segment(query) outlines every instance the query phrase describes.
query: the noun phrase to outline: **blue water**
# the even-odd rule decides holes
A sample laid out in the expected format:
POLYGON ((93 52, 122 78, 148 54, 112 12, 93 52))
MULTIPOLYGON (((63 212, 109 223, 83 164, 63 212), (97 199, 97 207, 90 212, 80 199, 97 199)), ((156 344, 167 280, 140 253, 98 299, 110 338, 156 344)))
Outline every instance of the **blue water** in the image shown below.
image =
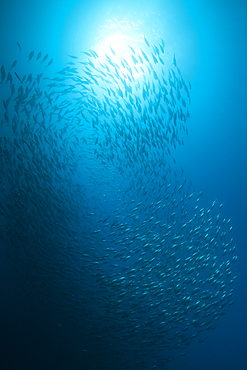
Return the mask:
MULTIPOLYGON (((207 332, 207 338, 203 343, 193 342, 187 347, 185 356, 180 356, 178 351, 173 353, 173 360, 167 365, 170 370, 184 369, 245 370, 247 365, 247 324, 246 313, 247 297, 245 284, 247 277, 246 267, 247 257, 246 247, 247 233, 247 120, 246 116, 247 96, 246 48, 247 36, 247 4, 243 1, 184 0, 154 1, 80 1, 45 1, 40 2, 3 0, 1 4, 0 21, 0 64, 10 66, 15 59, 20 59, 17 41, 27 57, 32 50, 37 54, 40 50, 54 60, 50 68, 50 75, 62 69, 68 60, 68 55, 79 55, 82 50, 96 49, 109 39, 114 41, 113 35, 126 23, 130 26, 122 29, 122 34, 127 35, 129 44, 135 44, 143 33, 154 44, 161 36, 170 56, 176 55, 176 59, 183 76, 192 86, 191 94, 190 117, 188 121, 189 135, 184 138, 184 146, 178 146, 174 154, 178 166, 182 166, 188 180, 192 182, 197 192, 203 191, 203 206, 211 205, 213 200, 217 200, 218 204, 224 203, 223 217, 232 219, 233 234, 238 260, 235 270, 238 276, 235 286, 235 303, 217 323, 217 328, 207 332)), ((54 296, 46 296, 42 288, 42 276, 35 274, 35 261, 33 261, 33 275, 38 280, 23 287, 28 270, 15 269, 16 261, 7 259, 5 245, 1 242, 0 327, 0 369, 20 370, 25 369, 106 369, 104 359, 90 354, 82 364, 77 361, 78 347, 74 344, 81 341, 85 347, 82 337, 89 334, 82 332, 77 338, 66 322, 77 324, 78 317, 73 317, 73 301, 63 292, 72 290, 75 298, 78 285, 70 283, 71 267, 77 265, 69 263, 68 272, 64 266, 67 280, 61 281, 56 275, 51 283, 51 291, 54 296), (64 328, 58 321, 55 327, 56 314, 64 324, 64 328), (62 317, 65 311, 70 317, 62 317), (52 306, 46 306, 48 300, 52 306)), ((98 184, 98 193, 102 195, 108 191, 106 183, 98 184)), ((29 67, 25 60, 20 66, 26 74, 29 67)), ((93 197, 87 205, 97 211, 93 197)), ((82 182, 90 187, 91 178, 85 177, 82 182)), ((117 370, 120 366, 113 357, 112 367, 117 370)), ((52 270, 52 250, 47 270, 52 270)), ((1 116, 5 111, 0 107, 1 116)))

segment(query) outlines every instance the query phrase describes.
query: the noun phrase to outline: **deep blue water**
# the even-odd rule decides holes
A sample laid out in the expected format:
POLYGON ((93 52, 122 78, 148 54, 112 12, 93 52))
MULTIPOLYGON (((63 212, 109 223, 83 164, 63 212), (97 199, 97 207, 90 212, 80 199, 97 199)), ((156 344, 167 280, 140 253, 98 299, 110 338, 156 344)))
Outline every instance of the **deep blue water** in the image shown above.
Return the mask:
MULTIPOLYGON (((224 203, 221 214, 222 218, 231 219, 232 233, 236 247, 237 263, 234 267, 234 274, 239 276, 234 285, 235 304, 229 307, 227 314, 218 320, 216 329, 207 331, 207 338, 203 343, 193 342, 186 347, 186 356, 180 356, 180 350, 172 352, 172 361, 167 365, 169 370, 184 369, 208 369, 215 370, 246 369, 247 359, 246 279, 247 201, 247 120, 246 116, 247 98, 246 46, 247 38, 247 4, 243 1, 182 0, 166 1, 105 1, 45 1, 40 2, 3 0, 1 4, 0 21, 0 65, 10 66, 14 60, 18 61, 18 73, 27 74, 30 66, 37 75, 41 70, 39 66, 32 67, 27 62, 29 53, 35 49, 35 59, 40 49, 43 57, 47 52, 54 61, 47 71, 51 76, 64 67, 69 55, 80 55, 81 51, 96 50, 110 42, 113 48, 118 48, 113 36, 122 26, 122 34, 127 35, 129 45, 135 45, 143 33, 151 43, 160 42, 159 36, 164 40, 170 59, 174 54, 185 81, 189 80, 192 86, 191 94, 190 117, 186 123, 190 133, 184 139, 184 146, 177 146, 173 153, 177 166, 182 166, 188 182, 197 193, 203 190, 202 207, 209 208, 214 200, 219 204, 224 203), (16 42, 22 46, 21 54, 16 42)), ((50 249, 46 257, 40 256, 42 263, 48 264, 40 269, 38 252, 34 259, 27 255, 20 261, 8 258, 6 244, 1 240, 0 337, 0 369, 107 369, 110 354, 99 356, 97 351, 81 358, 78 354, 78 342, 86 348, 85 338, 94 338, 99 324, 97 320, 80 332, 71 328, 78 327, 81 319, 78 315, 76 296, 80 295, 81 283, 77 279, 77 261, 72 260, 73 252, 67 254, 62 246, 61 262, 58 261, 59 251, 50 249), (64 273, 62 281, 60 275, 53 274, 53 264, 60 263, 64 273), (47 281, 51 289, 46 293, 47 281)), ((87 209, 103 218, 104 214, 100 207, 108 193, 113 205, 105 206, 110 214, 114 209, 114 197, 119 198, 118 189, 122 189, 126 180, 117 175, 115 179, 103 175, 101 168, 92 168, 94 176, 87 172, 80 180, 86 188, 87 209), (91 196, 90 190, 97 179, 97 187, 91 196)), ((122 368, 121 359, 113 353, 111 367, 117 369, 122 368)), ((6 239, 15 238, 15 228, 6 230, 1 226, 6 239)), ((89 229, 88 220, 81 219, 80 225, 86 235, 89 229)), ((16 258, 25 250, 24 242, 21 240, 16 258)), ((90 306, 90 298, 85 296, 87 311, 98 309, 90 306)), ((43 242, 47 239, 34 230, 34 241, 40 237, 43 242)), ((16 220, 19 209, 11 209, 16 220)), ((4 108, 1 102, 0 113, 4 116, 4 108)), ((85 159, 85 165, 91 166, 90 159, 85 159)), ((1 100, 6 99, 3 87, 1 100)), ((101 321, 108 314, 102 312, 101 321)), ((45 207, 53 207, 51 202, 45 207)), ((152 352, 149 359, 152 364, 152 352)))

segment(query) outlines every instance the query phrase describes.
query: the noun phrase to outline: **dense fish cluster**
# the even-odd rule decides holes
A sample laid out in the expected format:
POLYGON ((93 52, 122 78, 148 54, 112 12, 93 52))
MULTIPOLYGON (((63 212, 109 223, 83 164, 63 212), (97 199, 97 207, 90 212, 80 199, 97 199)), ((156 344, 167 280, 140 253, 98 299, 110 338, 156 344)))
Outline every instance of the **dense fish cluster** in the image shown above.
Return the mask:
MULTIPOLYGON (((46 54, 31 52, 26 58, 25 66, 35 71, 23 74, 24 66, 15 60, 9 69, 2 65, 0 79, 3 97, 0 142, 0 200, 1 238, 6 248, 6 253, 23 280, 25 291, 38 301, 45 311, 53 312, 57 319, 50 322, 50 330, 57 343, 68 340, 73 350, 73 369, 117 369, 113 363, 118 362, 118 369, 165 369, 174 354, 184 355, 189 344, 196 339, 201 343, 206 339, 207 331, 215 329, 219 318, 226 314, 230 305, 234 303, 233 288, 236 277, 232 272, 236 259, 231 222, 222 215, 222 205, 213 200, 210 206, 203 204, 202 193, 195 190, 173 157, 176 147, 184 144, 184 135, 188 134, 187 121, 189 117, 190 83, 184 81, 174 55, 172 67, 167 69, 164 41, 152 46, 145 37, 143 47, 137 50, 130 47, 130 55, 120 59, 112 47, 103 59, 93 50, 82 53, 83 57, 68 56, 69 61, 63 69, 53 74, 47 69, 54 62, 46 54)), ((17 43, 22 56, 21 46, 17 43)))

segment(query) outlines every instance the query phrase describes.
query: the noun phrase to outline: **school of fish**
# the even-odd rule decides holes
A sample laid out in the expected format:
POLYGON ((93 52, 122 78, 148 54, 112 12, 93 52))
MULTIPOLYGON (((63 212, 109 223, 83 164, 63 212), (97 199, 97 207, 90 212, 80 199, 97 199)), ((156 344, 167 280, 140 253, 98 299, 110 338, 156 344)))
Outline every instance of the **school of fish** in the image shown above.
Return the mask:
MULTIPOLYGON (((25 58, 25 68, 33 68, 34 72, 23 74, 23 67, 16 59, 9 68, 2 64, 0 79, 3 99, 0 138, 0 200, 1 238, 6 248, 6 254, 23 280, 25 292, 38 300, 42 308, 59 316, 59 328, 56 320, 51 320, 49 329, 57 342, 63 342, 68 335, 74 352, 73 369, 81 369, 87 363, 87 369, 116 369, 114 363, 118 363, 118 369, 167 369, 174 355, 185 356, 187 346, 194 341, 204 342, 208 331, 216 329, 218 319, 225 315, 234 301, 234 264, 237 259, 232 233, 231 219, 224 218, 221 205, 215 199, 207 207, 203 202, 202 193, 195 190, 174 157, 178 145, 184 145, 184 135, 188 135, 188 123, 191 85, 183 79, 174 55, 171 68, 167 68, 165 61, 165 44, 163 40, 152 45, 144 36, 142 49, 130 47, 130 58, 119 58, 113 48, 102 58, 93 50, 81 53, 80 57, 69 55, 65 68, 54 73, 49 72, 54 59, 45 54, 32 51, 25 58)), ((23 55, 21 45, 17 42, 19 55, 23 55)))

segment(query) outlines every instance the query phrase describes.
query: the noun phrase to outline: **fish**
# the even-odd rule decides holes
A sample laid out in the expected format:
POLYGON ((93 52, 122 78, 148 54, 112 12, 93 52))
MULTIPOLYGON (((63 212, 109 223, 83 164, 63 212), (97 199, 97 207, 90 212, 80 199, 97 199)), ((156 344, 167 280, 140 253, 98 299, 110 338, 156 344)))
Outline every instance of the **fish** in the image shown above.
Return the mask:
POLYGON ((19 81, 22 83, 22 81, 18 74, 15 72, 14 72, 19 81))
POLYGON ((46 67, 46 68, 50 66, 53 62, 53 57, 48 63, 46 67))
POLYGON ((36 60, 37 62, 39 60, 42 54, 41 50, 37 55, 36 60))
MULTIPOLYGON (((91 57, 91 54, 88 52, 81 51, 81 53, 82 53, 90 57, 91 57)), ((73 56, 67 55, 74 59, 77 59, 79 57, 73 56)))
POLYGON ((173 63, 176 68, 177 64, 176 59, 174 54, 173 61, 173 63))
POLYGON ((6 76, 6 74, 5 69, 3 64, 1 67, 1 82, 2 84, 6 76))
POLYGON ((143 50, 141 48, 141 52, 145 60, 149 63, 149 60, 147 56, 143 50))
POLYGON ((71 55, 67 54, 70 58, 74 59, 78 59, 78 57, 76 56, 71 55))
POLYGON ((134 47, 132 47, 129 45, 128 45, 132 52, 135 54, 135 50, 132 48, 134 47))
POLYGON ((21 53, 21 47, 19 43, 17 42, 16 42, 18 47, 21 53))
POLYGON ((48 56, 48 54, 46 54, 43 59, 41 63, 41 64, 47 60, 48 56))
POLYGON ((164 40, 160 37, 162 44, 163 49, 165 46, 164 40))
POLYGON ((144 40, 146 45, 149 47, 150 45, 148 41, 144 35, 144 40))
POLYGON ((112 54, 116 56, 115 52, 114 51, 111 46, 110 47, 112 54))
POLYGON ((97 51, 91 50, 90 51, 94 58, 99 58, 98 54, 95 52, 97 51))
POLYGON ((29 55, 29 59, 28 62, 29 64, 32 59, 34 55, 34 51, 31 51, 29 55))
POLYGON ((12 76, 10 72, 8 72, 7 77, 7 82, 11 82, 10 83, 11 86, 13 82, 13 80, 12 76))
MULTIPOLYGON (((134 369, 167 368, 175 355, 185 356, 187 347, 196 341, 202 344, 207 341, 207 332, 217 329, 217 322, 228 313, 235 301, 237 249, 234 239, 234 224, 220 201, 203 199, 203 192, 195 187, 173 154, 180 144, 186 146, 189 116, 190 86, 172 58, 175 67, 168 69, 160 56, 164 51, 164 41, 151 47, 145 37, 142 51, 132 49, 132 58, 119 60, 116 55, 100 57, 91 50, 84 52, 54 72, 37 64, 35 72, 28 68, 25 76, 8 72, 6 79, 5 66, 1 67, 2 108, 0 144, 1 198, 0 210, 5 220, 5 232, 0 234, 16 274, 22 277, 24 289, 45 309, 54 305, 59 322, 63 319, 69 338, 73 337, 73 357, 69 366, 85 363, 85 352, 89 366, 95 369, 95 356, 107 370, 118 360, 118 369, 134 369)), ((57 328, 57 320, 51 319, 51 325, 57 328)), ((18 67, 22 70, 22 61, 17 58, 18 67)), ((46 53, 41 64, 49 58, 46 53)), ((54 62, 52 57, 46 67, 54 62)))
POLYGON ((161 51, 164 55, 164 47, 159 44, 159 46, 161 50, 161 51))
POLYGON ((15 60, 12 64, 10 70, 12 69, 16 66, 17 62, 17 60, 15 60))

